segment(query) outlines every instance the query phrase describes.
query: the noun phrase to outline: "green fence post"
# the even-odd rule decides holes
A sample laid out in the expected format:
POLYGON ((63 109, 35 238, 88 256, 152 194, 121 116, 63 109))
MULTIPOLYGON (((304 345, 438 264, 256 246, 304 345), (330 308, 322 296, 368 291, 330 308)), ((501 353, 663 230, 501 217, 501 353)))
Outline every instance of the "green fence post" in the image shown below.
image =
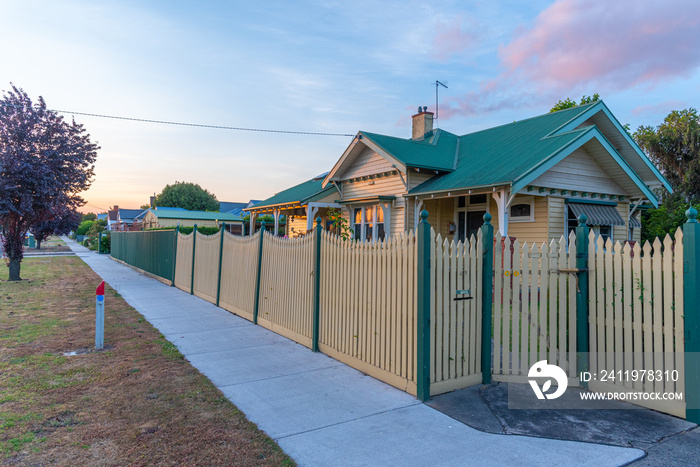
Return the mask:
POLYGON ((686 404, 686 420, 700 425, 700 315, 697 304, 700 299, 700 273, 698 266, 700 262, 700 225, 697 220, 698 211, 691 206, 686 212, 687 221, 683 226, 684 290, 684 321, 685 385, 684 397, 686 404))
POLYGON ((220 246, 220 250, 218 266, 218 278, 217 285, 216 306, 219 307, 221 284, 222 261, 223 255, 223 249, 225 226, 226 226, 225 222, 222 222, 221 231, 220 246))
POLYGON ((196 254, 196 246, 197 224, 194 224, 193 231, 193 251, 192 256, 191 279, 191 289, 190 294, 193 295, 194 285, 195 262, 196 254))
MULTIPOLYGON (((578 219, 578 225, 576 228, 576 270, 577 289, 576 296, 576 346, 577 354, 576 371, 578 374, 589 371, 589 283, 588 256, 589 228, 586 223, 587 217, 582 213, 578 219)), ((583 388, 588 386, 586 382, 582 382, 583 388)))
POLYGON ((483 217, 484 223, 481 228, 482 236, 482 289, 480 292, 482 296, 482 327, 481 332, 482 336, 481 362, 482 376, 482 384, 491 384, 492 362, 492 332, 493 310, 493 281, 494 267, 493 263, 494 253, 494 231, 493 226, 490 222, 492 216, 487 212, 483 217))
POLYGON ((313 272, 314 276, 313 289, 313 295, 314 299, 313 308, 312 335, 312 352, 319 352, 319 330, 320 308, 320 270, 321 248, 322 220, 320 216, 316 220, 314 244, 314 267, 313 272))
MULTIPOLYGON (((260 234, 259 248, 258 261, 258 265, 256 277, 255 300, 254 304, 253 321, 254 324, 257 324, 258 320, 260 293, 261 274, 262 262, 263 242, 265 230, 265 221, 262 221, 261 225, 260 234)), ((255 234, 253 232, 251 235, 255 234)))
POLYGON ((97 251, 99 255, 100 254, 102 253, 101 248, 101 242, 102 234, 101 230, 98 234, 98 247, 97 251))
POLYGON ((430 399, 430 302, 431 298, 430 283, 431 278, 430 261, 430 231, 431 227, 427 220, 429 213, 424 209, 420 214, 421 219, 418 225, 417 236, 417 343, 417 375, 416 379, 417 389, 417 397, 420 401, 424 402, 430 399))
POLYGON ((175 287, 176 264, 177 254, 177 242, 179 235, 179 223, 176 227, 175 231, 174 244, 174 248, 172 266, 172 276, 171 287, 175 287))

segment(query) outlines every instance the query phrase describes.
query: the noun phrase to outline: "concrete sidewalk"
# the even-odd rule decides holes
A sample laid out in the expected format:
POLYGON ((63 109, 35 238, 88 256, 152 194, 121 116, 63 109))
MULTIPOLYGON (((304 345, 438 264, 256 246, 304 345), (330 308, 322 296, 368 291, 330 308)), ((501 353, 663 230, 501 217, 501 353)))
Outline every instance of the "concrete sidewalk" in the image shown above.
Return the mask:
POLYGON ((157 328, 253 422, 278 442, 284 451, 301 465, 329 466, 334 465, 547 465, 609 466, 623 465, 643 456, 643 450, 576 442, 484 433, 459 422, 417 401, 414 397, 365 375, 337 361, 308 349, 198 298, 143 275, 110 259, 108 255, 98 255, 67 239, 69 247, 127 301, 157 328))

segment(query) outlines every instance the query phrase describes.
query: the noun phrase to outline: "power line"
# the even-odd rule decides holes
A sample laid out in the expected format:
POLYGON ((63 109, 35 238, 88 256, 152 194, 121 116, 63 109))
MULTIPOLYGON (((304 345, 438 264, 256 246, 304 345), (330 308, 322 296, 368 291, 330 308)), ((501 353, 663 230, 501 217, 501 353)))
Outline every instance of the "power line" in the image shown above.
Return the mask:
MULTIPOLYGON (((67 114, 121 120, 148 123, 163 124, 167 125, 229 130, 240 131, 275 133, 303 135, 324 136, 335 136, 354 137, 354 134, 315 132, 267 129, 252 128, 217 125, 200 124, 181 122, 177 122, 139 118, 108 115, 53 109, 46 109, 53 112, 67 114)), ((12 107, 22 107, 3 102, 0 102, 0 105, 12 107)))

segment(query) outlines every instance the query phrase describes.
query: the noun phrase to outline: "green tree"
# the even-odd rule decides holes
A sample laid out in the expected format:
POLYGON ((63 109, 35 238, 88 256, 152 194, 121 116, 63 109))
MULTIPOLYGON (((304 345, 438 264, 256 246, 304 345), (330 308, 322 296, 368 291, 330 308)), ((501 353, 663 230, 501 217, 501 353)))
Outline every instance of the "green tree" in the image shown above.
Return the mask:
POLYGON ((650 209, 642 215, 642 240, 652 240, 658 236, 663 236, 667 233, 673 234, 678 226, 685 222, 685 212, 691 204, 700 203, 700 117, 696 109, 690 108, 685 110, 673 111, 665 118, 663 123, 655 127, 649 126, 640 126, 632 137, 671 184, 674 193, 661 193, 662 204, 656 209, 650 209))
POLYGON ((177 207, 189 210, 219 212, 219 203, 215 195, 204 189, 198 184, 177 181, 172 185, 168 185, 157 195, 154 203, 156 207, 177 207))
POLYGON ((647 126, 640 126, 633 136, 635 140, 670 183, 674 190, 688 201, 700 197, 700 117, 696 109, 690 108, 679 111, 673 111, 665 118, 663 123, 657 127, 647 126))
POLYGON ((577 104, 575 101, 570 98, 566 98, 565 100, 560 100, 550 109, 550 113, 574 107, 581 105, 588 104, 600 100, 600 96, 598 93, 594 93, 593 96, 582 96, 580 103, 577 104))
POLYGON ((89 220, 93 221, 97 219, 97 215, 93 213, 82 214, 82 219, 81 221, 89 220))

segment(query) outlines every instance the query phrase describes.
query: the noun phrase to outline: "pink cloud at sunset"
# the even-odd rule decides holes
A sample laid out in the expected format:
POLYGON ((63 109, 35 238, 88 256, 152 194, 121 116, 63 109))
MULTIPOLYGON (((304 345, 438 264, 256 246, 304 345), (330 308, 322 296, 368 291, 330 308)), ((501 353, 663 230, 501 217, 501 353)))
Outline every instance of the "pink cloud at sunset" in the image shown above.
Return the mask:
POLYGON ((631 113, 635 115, 642 115, 648 113, 670 113, 673 109, 677 109, 687 107, 688 103, 683 101, 675 100, 671 100, 651 105, 641 105, 636 107, 631 110, 631 113))
POLYGON ((451 56, 464 53, 474 46, 477 40, 477 34, 473 32, 476 28, 476 22, 471 19, 466 20, 461 15, 448 22, 438 20, 436 24, 437 33, 433 40, 432 48, 434 56, 439 60, 443 61, 449 59, 451 56), (470 31, 465 31, 465 27, 470 31))
POLYGON ((658 2, 645 1, 559 0, 538 15, 531 27, 522 29, 511 42, 499 48, 499 60, 503 71, 492 79, 481 82, 478 90, 448 102, 443 116, 462 115, 525 103, 536 98, 554 100, 570 95, 574 97, 582 93, 599 92, 603 95, 637 86, 651 88, 660 83, 678 78, 690 78, 700 64, 700 2, 689 0, 658 2))

